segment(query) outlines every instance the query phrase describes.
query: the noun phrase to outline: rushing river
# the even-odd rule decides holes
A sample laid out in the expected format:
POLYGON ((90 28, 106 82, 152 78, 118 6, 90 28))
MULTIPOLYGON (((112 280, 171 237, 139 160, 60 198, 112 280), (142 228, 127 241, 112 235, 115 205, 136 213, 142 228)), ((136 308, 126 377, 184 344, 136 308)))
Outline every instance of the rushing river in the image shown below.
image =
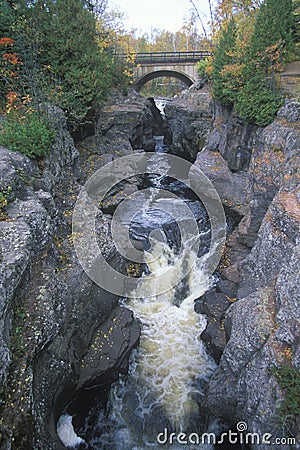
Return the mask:
MULTIPOLYGON (((135 292, 135 298, 121 300, 126 307, 131 309, 142 324, 142 329, 139 349, 133 352, 128 375, 122 377, 112 386, 106 408, 93 409, 93 420, 87 416, 84 427, 77 433, 86 439, 89 444, 81 448, 112 450, 140 450, 147 449, 208 448, 203 446, 189 444, 184 446, 175 443, 171 445, 164 442, 166 429, 168 434, 184 432, 188 435, 192 433, 201 435, 205 430, 204 415, 200 408, 203 387, 215 368, 215 364, 204 348, 200 336, 205 327, 205 317, 194 312, 194 301, 208 289, 210 281, 204 276, 200 262, 179 285, 163 294, 155 296, 156 288, 154 279, 152 292, 145 292, 138 286, 135 292), (95 425, 95 413, 97 418, 95 425)), ((202 254, 207 251, 210 239, 209 221, 204 207, 187 187, 183 183, 169 179, 165 176, 148 175, 141 182, 150 192, 141 209, 130 226, 130 233, 135 241, 140 241, 146 250, 150 232, 158 228, 163 230, 167 238, 164 242, 151 241, 152 247, 160 246, 160 257, 148 264, 148 268, 152 274, 161 274, 170 266, 175 264, 180 243, 180 235, 177 224, 173 222, 170 214, 165 214, 160 210, 150 208, 158 189, 166 189, 170 191, 170 203, 175 211, 177 207, 175 195, 186 202, 196 218, 200 234, 203 238, 202 254)), ((153 168, 164 166, 166 162, 162 154, 168 150, 163 144, 161 137, 157 137, 156 153, 150 161, 149 173, 153 172, 153 168)), ((70 417, 64 416, 60 425, 70 421, 70 417)), ((73 435, 73 444, 79 444, 81 440, 73 435)), ((178 266, 177 271, 185 269, 178 266)), ((188 258, 197 255, 187 255, 188 258)))

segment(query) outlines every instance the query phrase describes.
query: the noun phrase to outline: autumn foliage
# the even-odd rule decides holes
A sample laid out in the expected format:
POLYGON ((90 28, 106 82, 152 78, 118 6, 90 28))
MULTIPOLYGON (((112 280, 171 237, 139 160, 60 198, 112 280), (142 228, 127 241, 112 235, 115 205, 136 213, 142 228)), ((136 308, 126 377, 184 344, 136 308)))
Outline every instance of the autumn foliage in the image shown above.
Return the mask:
POLYGON ((237 113, 243 118, 258 125, 263 126, 271 122, 282 102, 280 90, 279 74, 283 67, 286 57, 293 47, 292 29, 293 25, 293 0, 265 0, 261 2, 246 0, 239 2, 240 8, 235 1, 220 1, 217 11, 218 23, 220 27, 215 33, 217 44, 213 62, 213 94, 220 103, 234 106, 237 113))
POLYGON ((100 35, 97 26, 97 19, 93 11, 93 3, 85 0, 37 0, 33 2, 19 2, 17 8, 14 2, 4 0, 0 5, 0 86, 2 102, 2 109, 6 108, 8 112, 19 107, 24 107, 24 99, 28 94, 31 99, 31 108, 38 110, 43 102, 52 102, 61 107, 66 113, 69 127, 75 131, 107 96, 113 84, 122 81, 122 77, 117 78, 112 54, 104 32, 100 35), (1 18, 6 20, 1 23, 1 18))
POLYGON ((0 53, 1 57, 0 62, 0 69, 1 89, 2 99, 5 99, 5 107, 7 112, 9 112, 20 105, 20 96, 18 92, 18 79, 20 66, 22 65, 22 62, 17 54, 13 50, 14 44, 14 40, 10 38, 2 37, 0 40, 0 53))

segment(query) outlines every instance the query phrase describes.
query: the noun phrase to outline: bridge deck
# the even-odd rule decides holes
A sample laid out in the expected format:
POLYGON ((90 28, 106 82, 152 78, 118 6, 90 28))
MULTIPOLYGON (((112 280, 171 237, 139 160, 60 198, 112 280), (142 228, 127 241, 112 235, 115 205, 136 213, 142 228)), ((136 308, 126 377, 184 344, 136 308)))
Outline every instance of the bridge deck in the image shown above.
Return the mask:
MULTIPOLYGON (((195 62, 208 57, 212 55, 212 53, 206 50, 200 50, 202 51, 179 52, 158 52, 142 53, 138 53, 134 54, 135 56, 135 64, 158 64, 188 62, 195 62)), ((126 54, 122 54, 117 57, 126 58, 127 56, 126 54)))

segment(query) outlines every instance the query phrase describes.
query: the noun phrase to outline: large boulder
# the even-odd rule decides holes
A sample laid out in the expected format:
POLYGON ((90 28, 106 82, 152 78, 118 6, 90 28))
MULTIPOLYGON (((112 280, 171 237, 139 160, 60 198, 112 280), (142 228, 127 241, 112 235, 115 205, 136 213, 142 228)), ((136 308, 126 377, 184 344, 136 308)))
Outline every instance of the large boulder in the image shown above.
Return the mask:
POLYGON ((255 140, 257 127, 247 124, 237 116, 232 108, 219 105, 215 100, 213 103, 213 124, 212 131, 208 136, 206 148, 212 151, 218 151, 227 162, 229 168, 233 171, 244 171, 248 169, 252 152, 252 150, 255 140))
POLYGON ((189 91, 191 90, 184 91, 182 94, 166 104, 165 109, 166 124, 172 132, 172 140, 169 138, 167 143, 170 144, 172 149, 175 154, 191 161, 194 161, 198 152, 204 147, 211 127, 212 115, 210 92, 209 87, 202 88, 204 89, 189 91))
POLYGON ((234 173, 230 170, 226 161, 219 152, 208 150, 206 146, 202 151, 198 153, 194 164, 210 179, 224 204, 229 206, 232 209, 242 215, 245 210, 247 174, 244 172, 234 173))
POLYGON ((98 145, 101 143, 102 153, 108 153, 116 157, 125 156, 132 153, 134 149, 142 149, 146 151, 154 151, 155 145, 154 134, 160 132, 162 135, 162 118, 152 99, 144 99, 133 91, 130 91, 130 95, 126 97, 118 95, 113 95, 101 110, 96 128, 96 137, 98 145))

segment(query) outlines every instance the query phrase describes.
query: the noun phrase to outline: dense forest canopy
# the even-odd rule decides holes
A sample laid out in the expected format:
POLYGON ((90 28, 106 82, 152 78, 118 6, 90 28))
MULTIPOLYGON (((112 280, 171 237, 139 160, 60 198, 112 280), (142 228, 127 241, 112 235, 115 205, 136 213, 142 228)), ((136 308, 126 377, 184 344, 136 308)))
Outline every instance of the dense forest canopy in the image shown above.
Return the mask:
POLYGON ((9 115, 7 122, 29 122, 41 114, 41 105, 48 102, 58 105, 65 111, 70 128, 75 130, 102 103, 113 88, 121 88, 124 92, 131 81, 131 66, 136 52, 163 51, 186 51, 204 49, 214 50, 213 58, 200 64, 199 69, 212 83, 214 97, 221 103, 234 106, 239 116, 263 126, 272 119, 281 102, 278 74, 286 62, 297 58, 297 44, 299 40, 299 0, 217 0, 214 10, 210 1, 211 21, 209 27, 205 29, 195 1, 190 0, 190 10, 180 30, 175 33, 164 30, 152 29, 151 33, 138 34, 136 29, 129 31, 124 29, 122 12, 111 5, 110 0, 0 0, 0 80, 1 110, 9 115), (128 54, 127 61, 116 58, 119 53, 128 54))

